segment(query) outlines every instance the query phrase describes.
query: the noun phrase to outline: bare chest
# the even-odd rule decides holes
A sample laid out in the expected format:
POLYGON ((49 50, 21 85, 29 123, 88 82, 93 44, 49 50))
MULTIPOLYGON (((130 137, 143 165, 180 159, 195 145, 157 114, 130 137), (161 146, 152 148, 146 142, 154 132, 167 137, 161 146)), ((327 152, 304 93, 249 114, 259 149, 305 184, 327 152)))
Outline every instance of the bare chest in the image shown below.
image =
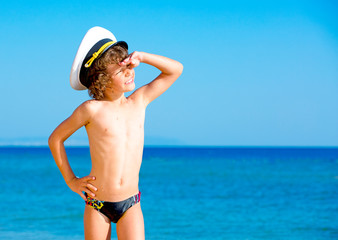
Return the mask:
POLYGON ((139 135, 143 135, 144 129, 145 111, 141 109, 134 108, 130 109, 115 109, 103 111, 96 115, 87 130, 98 136, 101 136, 117 138, 135 136, 139 135))

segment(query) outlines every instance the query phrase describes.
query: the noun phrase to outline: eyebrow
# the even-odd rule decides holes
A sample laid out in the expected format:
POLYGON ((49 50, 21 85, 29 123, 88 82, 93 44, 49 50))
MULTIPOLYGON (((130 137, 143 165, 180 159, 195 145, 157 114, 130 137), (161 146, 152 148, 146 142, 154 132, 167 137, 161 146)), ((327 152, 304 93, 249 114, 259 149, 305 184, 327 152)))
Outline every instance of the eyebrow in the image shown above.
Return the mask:
POLYGON ((114 72, 116 74, 122 71, 122 68, 120 68, 118 69, 114 72))

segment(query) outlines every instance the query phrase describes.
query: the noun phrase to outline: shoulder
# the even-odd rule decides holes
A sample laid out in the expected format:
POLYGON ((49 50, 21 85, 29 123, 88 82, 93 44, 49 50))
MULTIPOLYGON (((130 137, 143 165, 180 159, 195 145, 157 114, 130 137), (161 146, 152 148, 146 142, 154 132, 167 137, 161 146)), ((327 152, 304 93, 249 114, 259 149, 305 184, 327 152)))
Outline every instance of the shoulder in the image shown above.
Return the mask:
POLYGON ((137 89, 128 97, 126 98, 130 101, 134 103, 133 104, 140 106, 146 107, 147 105, 144 100, 143 91, 143 87, 145 86, 141 87, 137 89))
POLYGON ((86 111, 92 112, 96 110, 101 106, 100 101, 96 100, 88 100, 84 102, 80 105, 79 106, 76 110, 84 111, 88 112, 86 111))
POLYGON ((102 106, 102 104, 97 100, 89 100, 84 102, 80 105, 74 110, 73 115, 74 117, 88 120, 93 117, 96 113, 102 106))

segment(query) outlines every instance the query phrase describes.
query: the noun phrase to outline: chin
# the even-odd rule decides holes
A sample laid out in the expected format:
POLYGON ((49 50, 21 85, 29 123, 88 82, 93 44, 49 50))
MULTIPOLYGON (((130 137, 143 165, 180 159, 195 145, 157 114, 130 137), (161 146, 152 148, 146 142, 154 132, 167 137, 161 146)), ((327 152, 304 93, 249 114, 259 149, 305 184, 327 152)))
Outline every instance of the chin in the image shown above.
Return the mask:
POLYGON ((131 84, 126 88, 126 92, 129 92, 134 90, 135 88, 135 84, 133 84, 135 83, 131 84))

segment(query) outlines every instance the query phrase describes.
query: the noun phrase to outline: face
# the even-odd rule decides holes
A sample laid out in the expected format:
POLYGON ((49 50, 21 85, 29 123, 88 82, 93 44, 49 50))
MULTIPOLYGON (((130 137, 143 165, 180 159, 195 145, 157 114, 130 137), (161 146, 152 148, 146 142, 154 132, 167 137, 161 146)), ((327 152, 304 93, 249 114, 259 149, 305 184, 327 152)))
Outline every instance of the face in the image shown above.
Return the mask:
POLYGON ((135 74, 134 69, 133 69, 128 66, 121 66, 117 64, 110 64, 107 68, 107 72, 111 77, 111 85, 106 89, 110 89, 114 92, 128 92, 134 90, 135 86, 134 80, 135 74))

